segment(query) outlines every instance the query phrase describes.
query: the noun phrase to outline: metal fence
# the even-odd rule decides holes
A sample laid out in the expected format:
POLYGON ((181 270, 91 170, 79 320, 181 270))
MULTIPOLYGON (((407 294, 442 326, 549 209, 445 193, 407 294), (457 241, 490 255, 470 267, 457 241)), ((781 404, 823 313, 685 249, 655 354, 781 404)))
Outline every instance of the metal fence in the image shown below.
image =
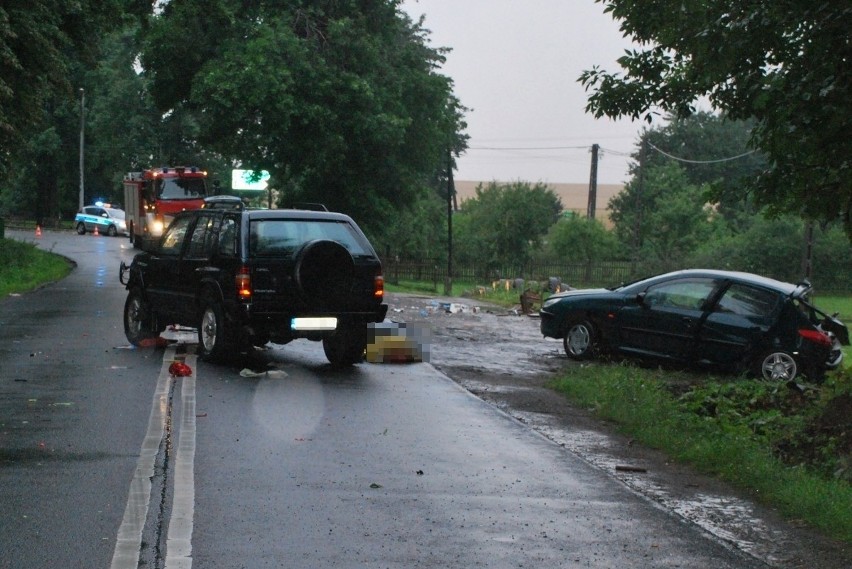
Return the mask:
MULTIPOLYGON (((521 279, 526 282, 533 281, 544 284, 555 278, 561 282, 575 287, 606 286, 615 285, 632 280, 634 269, 633 264, 628 262, 566 263, 529 263, 497 267, 472 264, 454 264, 452 277, 454 281, 483 285, 490 285, 496 281, 521 279)), ((392 284, 403 282, 431 283, 436 291, 439 284, 445 282, 447 275, 447 265, 434 260, 397 260, 383 261, 385 279, 392 284)))
MULTIPOLYGON (((473 264, 454 263, 452 277, 454 281, 476 285, 489 286, 498 281, 523 279, 527 284, 533 281, 543 286, 551 282, 555 277, 559 282, 578 288, 607 287, 629 282, 642 277, 684 267, 674 265, 639 263, 628 261, 602 261, 598 262, 537 262, 497 267, 473 264)), ((447 263, 434 260, 395 260, 383 261, 385 279, 392 284, 404 282, 430 283, 434 291, 447 280, 447 263)), ((852 268, 843 263, 826 267, 820 267, 811 279, 820 294, 852 295, 852 268)), ((794 276, 765 274, 770 277, 789 282, 799 282, 799 278, 794 276)), ((760 269, 724 267, 729 269, 763 273, 760 269)))

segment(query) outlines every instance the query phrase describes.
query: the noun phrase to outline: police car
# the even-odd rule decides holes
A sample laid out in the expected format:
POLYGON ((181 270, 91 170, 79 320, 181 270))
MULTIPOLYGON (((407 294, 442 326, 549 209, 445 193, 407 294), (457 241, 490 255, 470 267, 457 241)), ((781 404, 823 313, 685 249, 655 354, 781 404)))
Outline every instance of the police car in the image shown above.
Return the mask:
POLYGON ((99 203, 95 205, 83 207, 82 211, 75 216, 75 224, 77 233, 82 235, 88 232, 110 235, 108 236, 124 235, 128 234, 124 211, 120 209, 114 208, 107 204, 99 203))

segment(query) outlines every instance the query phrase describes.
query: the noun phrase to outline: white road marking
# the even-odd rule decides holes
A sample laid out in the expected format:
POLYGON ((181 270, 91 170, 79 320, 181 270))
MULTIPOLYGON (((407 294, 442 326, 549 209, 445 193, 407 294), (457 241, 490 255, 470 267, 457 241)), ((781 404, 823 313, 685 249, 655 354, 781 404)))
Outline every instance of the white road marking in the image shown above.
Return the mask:
MULTIPOLYGON (((153 398, 149 422, 128 494, 128 500, 118 534, 110 569, 138 569, 143 533, 151 501, 152 478, 155 474, 156 459, 165 434, 166 424, 169 418, 168 399, 170 385, 173 380, 168 368, 175 359, 176 348, 173 344, 165 349, 161 368, 153 398)), ((175 461, 175 479, 174 500, 167 539, 165 567, 169 569, 189 569, 191 565, 191 538, 193 527, 194 505, 194 463, 196 432, 195 401, 195 371, 196 355, 187 355, 185 361, 193 370, 193 375, 182 378, 181 398, 182 402, 181 421, 177 455, 175 461)))
MULTIPOLYGON (((192 545, 191 541, 194 519, 194 460, 196 444, 196 418, 195 375, 191 375, 182 378, 181 396, 182 400, 181 423, 175 466, 173 504, 169 521, 165 565, 165 569, 190 569, 192 565, 192 545)), ((196 356, 188 354, 185 361, 195 373, 196 356)))

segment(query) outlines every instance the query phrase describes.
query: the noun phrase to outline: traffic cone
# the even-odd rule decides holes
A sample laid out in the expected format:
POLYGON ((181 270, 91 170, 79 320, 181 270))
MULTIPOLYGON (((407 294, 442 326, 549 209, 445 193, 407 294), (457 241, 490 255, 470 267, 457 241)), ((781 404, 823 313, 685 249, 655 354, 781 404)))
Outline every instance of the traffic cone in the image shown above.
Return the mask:
POLYGON ((94 236, 98 236, 99 234, 98 227, 96 224, 94 227, 94 233, 93 231, 94 236))
POLYGON ((42 236, 42 231, 40 225, 37 225, 36 228, 35 235, 38 239, 39 238, 42 236))

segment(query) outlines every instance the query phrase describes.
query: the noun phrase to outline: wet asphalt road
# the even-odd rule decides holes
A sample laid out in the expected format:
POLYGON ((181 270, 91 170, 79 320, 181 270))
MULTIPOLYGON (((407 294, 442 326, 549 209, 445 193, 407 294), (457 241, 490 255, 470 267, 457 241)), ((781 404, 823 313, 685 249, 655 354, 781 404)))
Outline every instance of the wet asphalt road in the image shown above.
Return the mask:
POLYGON ((0 303, 0 568, 93 567, 305 567, 619 567, 742 568, 763 567, 660 508, 521 423, 475 397, 427 364, 389 365, 362 364, 348 373, 329 369, 319 344, 303 341, 268 348, 250 360, 215 366, 195 361, 192 346, 129 350, 120 324, 125 292, 118 281, 118 263, 133 256, 126 239, 45 232, 40 238, 7 230, 7 236, 28 240, 75 260, 77 267, 66 280, 0 303), (166 370, 175 358, 193 367, 191 378, 173 378, 166 370))

